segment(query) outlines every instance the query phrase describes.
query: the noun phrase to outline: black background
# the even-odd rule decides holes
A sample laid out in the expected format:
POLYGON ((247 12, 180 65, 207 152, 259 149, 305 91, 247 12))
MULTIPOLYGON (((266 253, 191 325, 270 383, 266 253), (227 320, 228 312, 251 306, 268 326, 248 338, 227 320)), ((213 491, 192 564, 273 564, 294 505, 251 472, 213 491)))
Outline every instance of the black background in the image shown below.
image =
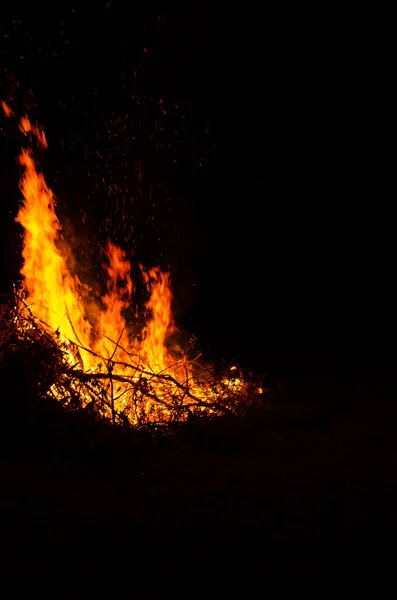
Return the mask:
MULTIPOLYGON (((390 76, 388 66, 390 40, 385 23, 372 23, 370 14, 319 10, 256 8, 248 3, 238 10, 207 2, 127 3, 122 1, 67 3, 58 4, 15 2, 3 12, 1 27, 2 96, 20 116, 25 110, 45 127, 51 149, 39 160, 57 197, 64 224, 82 244, 100 239, 106 228, 126 250, 134 247, 134 257, 149 265, 157 262, 173 272, 176 315, 183 327, 198 334, 208 357, 229 359, 237 355, 242 363, 257 370, 302 371, 368 369, 393 364, 395 331, 393 173, 388 111, 390 76), (118 203, 123 194, 128 198, 132 189, 135 201, 127 205, 122 222, 118 203), (136 160, 144 166, 143 182, 137 180, 136 160), (147 141, 161 118, 164 130, 147 141), (82 210, 89 215, 84 228, 81 223, 82 210), (156 149, 155 138, 167 149, 156 149), (127 119, 124 131, 118 121, 127 119)), ((16 224, 18 167, 15 160, 22 142, 15 122, 2 120, 1 146, 2 286, 6 292, 18 275, 20 264, 20 232, 16 224)))

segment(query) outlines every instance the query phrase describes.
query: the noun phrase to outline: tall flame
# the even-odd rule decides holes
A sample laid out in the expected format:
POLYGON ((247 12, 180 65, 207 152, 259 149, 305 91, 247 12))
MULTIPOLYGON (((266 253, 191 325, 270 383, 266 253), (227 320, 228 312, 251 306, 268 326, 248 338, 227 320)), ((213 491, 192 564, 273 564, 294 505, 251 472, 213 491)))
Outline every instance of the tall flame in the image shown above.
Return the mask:
POLYGON ((142 353, 152 368, 158 371, 162 371, 175 362, 170 355, 166 347, 166 340, 175 330, 171 307, 172 295, 169 278, 169 274, 164 274, 158 269, 154 268, 146 272, 142 269, 144 281, 151 291, 150 298, 146 305, 150 318, 148 323, 143 332, 142 353))
MULTIPOLYGON (((25 230, 22 255, 24 262, 21 272, 31 308, 36 316, 47 325, 78 345, 92 350, 101 355, 119 357, 124 352, 139 352, 155 370, 163 370, 173 362, 166 349, 166 337, 174 331, 171 307, 172 295, 169 276, 156 268, 147 271, 141 266, 143 280, 151 294, 146 306, 150 318, 142 334, 142 343, 138 346, 136 339, 130 342, 123 312, 130 304, 133 291, 129 262, 124 251, 109 240, 105 249, 107 263, 103 265, 107 276, 107 290, 101 299, 104 309, 97 308, 94 326, 87 318, 78 278, 70 273, 67 261, 66 245, 62 237, 62 227, 56 214, 54 197, 44 178, 43 174, 37 171, 31 150, 23 149, 19 161, 25 170, 20 185, 24 200, 16 218, 25 230)), ((30 132, 36 135, 42 148, 48 147, 44 132, 31 125, 27 117, 22 118, 20 128, 25 133, 30 132)), ((85 361, 90 367, 95 361, 86 352, 85 361)))
POLYGON ((16 219, 25 229, 22 254, 24 263, 21 272, 31 308, 35 316, 54 330, 59 331, 67 338, 86 347, 90 345, 90 326, 87 320, 79 297, 77 279, 70 274, 65 255, 57 246, 62 228, 55 211, 54 195, 47 185, 42 174, 37 172, 31 151, 23 149, 20 156, 20 163, 25 169, 20 185, 24 200, 16 219))
POLYGON ((101 298, 106 310, 99 312, 98 330, 100 337, 100 342, 96 344, 96 348, 101 355, 104 350, 105 355, 112 356, 118 359, 122 353, 119 348, 128 347, 128 339, 125 319, 122 312, 129 306, 131 300, 133 289, 133 285, 130 273, 130 265, 125 256, 125 252, 108 240, 106 252, 108 264, 103 265, 108 276, 107 283, 107 293, 101 298), (115 346, 116 341, 117 349, 115 346))

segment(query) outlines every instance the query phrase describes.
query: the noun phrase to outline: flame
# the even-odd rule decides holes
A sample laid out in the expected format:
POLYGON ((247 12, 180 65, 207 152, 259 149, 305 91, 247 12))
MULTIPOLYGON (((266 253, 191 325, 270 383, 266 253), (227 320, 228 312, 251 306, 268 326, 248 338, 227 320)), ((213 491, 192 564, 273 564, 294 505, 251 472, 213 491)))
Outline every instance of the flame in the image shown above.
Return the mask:
MULTIPOLYGON (((176 330, 172 312, 172 294, 169 273, 164 273, 158 268, 146 269, 140 266, 143 283, 146 287, 149 298, 146 304, 146 324, 141 333, 137 331, 138 323, 126 323, 125 312, 131 305, 134 286, 126 253, 109 239, 104 250, 105 260, 103 267, 106 278, 106 291, 99 301, 91 298, 87 301, 87 289, 69 267, 72 254, 62 235, 62 226, 56 214, 56 204, 53 193, 46 183, 43 174, 37 170, 31 149, 22 149, 19 159, 23 172, 20 184, 23 200, 16 218, 24 230, 21 273, 23 277, 24 301, 35 318, 49 333, 57 344, 66 347, 71 372, 80 374, 80 384, 86 375, 94 376, 96 394, 104 399, 102 409, 103 414, 114 419, 116 414, 123 415, 133 424, 139 421, 144 414, 147 420, 169 419, 173 409, 187 403, 197 410, 208 410, 208 401, 219 401, 221 393, 215 386, 200 382, 194 377, 193 366, 184 353, 176 358, 168 347, 169 338, 176 330)), ((26 115, 20 122, 20 130, 35 137, 42 148, 48 148, 44 131, 30 123, 26 115)), ((222 381, 227 393, 244 390, 245 382, 239 377, 228 376, 222 381)), ((77 392, 84 406, 92 401, 92 394, 73 384, 68 393, 77 392)), ((49 391, 60 400, 61 394, 55 383, 49 391)), ((3 110, 10 115, 10 109, 3 103, 3 110)))
POLYGON ((169 274, 164 274, 157 268, 152 269, 147 272, 141 267, 144 281, 151 292, 149 300, 145 306, 150 316, 149 321, 143 332, 142 353, 148 363, 157 371, 163 371, 176 361, 170 355, 166 347, 166 340, 175 330, 171 307, 172 295, 169 274))
POLYGON ((44 130, 43 130, 38 127, 31 124, 27 116, 21 118, 19 127, 22 132, 27 136, 29 132, 35 135, 39 143, 42 148, 47 149, 48 145, 44 130))
POLYGON ((90 326, 86 318, 79 296, 77 279, 70 274, 66 258, 57 245, 60 240, 62 227, 55 212, 55 204, 52 192, 48 187, 42 174, 37 172, 31 151, 24 149, 21 153, 19 160, 24 169, 24 173, 20 186, 24 201, 18 212, 16 219, 24 228, 24 235, 22 255, 24 263, 21 270, 28 299, 33 313, 41 321, 70 340, 85 347, 90 346, 90 326))
POLYGON ((123 316, 123 312, 129 305, 131 300, 133 289, 133 285, 130 274, 130 265, 125 256, 125 252, 108 240, 106 254, 108 261, 104 266, 108 276, 107 283, 107 293, 101 298, 106 309, 99 314, 98 330, 100 337, 100 342, 96 344, 96 350, 100 355, 104 351, 106 355, 113 355, 116 359, 123 358, 121 349, 125 343, 128 345, 128 340, 125 320, 123 316))
POLYGON ((5 115, 8 119, 9 118, 15 115, 14 114, 13 110, 9 107, 5 101, 1 101, 1 105, 5 115))

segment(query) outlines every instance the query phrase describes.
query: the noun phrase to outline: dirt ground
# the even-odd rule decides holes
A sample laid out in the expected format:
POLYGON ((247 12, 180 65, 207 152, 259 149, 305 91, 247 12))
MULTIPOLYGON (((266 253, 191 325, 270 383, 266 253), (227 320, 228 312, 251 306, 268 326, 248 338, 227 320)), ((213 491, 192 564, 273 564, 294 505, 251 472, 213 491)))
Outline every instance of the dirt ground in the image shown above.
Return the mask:
POLYGON ((177 573, 190 573, 194 582, 214 575, 230 583, 241 577, 253 582, 255 575, 277 584, 327 578, 332 574, 332 581, 367 577, 393 568, 397 537, 397 499, 396 386, 383 384, 356 385, 335 383, 332 409, 313 415, 291 405, 277 406, 255 413, 242 422, 227 421, 189 425, 175 432, 171 438, 159 438, 155 443, 127 442, 123 439, 87 442, 74 427, 41 425, 36 434, 9 436, 0 456, 1 490, 1 536, 5 559, 2 564, 5 571, 37 571, 44 563, 51 571, 68 564, 89 569, 99 567, 129 573, 133 579, 147 581, 145 572, 175 578, 177 573))

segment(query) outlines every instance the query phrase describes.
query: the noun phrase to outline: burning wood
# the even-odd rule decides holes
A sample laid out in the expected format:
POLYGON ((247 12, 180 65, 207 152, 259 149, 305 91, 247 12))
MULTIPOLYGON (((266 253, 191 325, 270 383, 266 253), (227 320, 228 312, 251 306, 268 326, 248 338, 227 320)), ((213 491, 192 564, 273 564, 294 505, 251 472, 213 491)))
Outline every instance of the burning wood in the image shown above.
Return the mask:
MULTIPOLYGON (((111 419, 114 423, 127 422, 134 425, 185 420, 194 415, 213 415, 239 412, 247 401, 258 393, 257 385, 241 378, 233 366, 219 377, 198 363, 197 358, 190 358, 193 347, 177 355, 170 350, 168 341, 175 328, 171 308, 172 294, 169 275, 156 268, 148 270, 141 266, 142 279, 149 297, 146 306, 146 325, 140 332, 134 331, 133 324, 125 322, 124 312, 131 303, 134 287, 126 254, 109 240, 105 252, 107 261, 104 267, 107 277, 106 292, 98 302, 93 297, 87 301, 87 291, 68 267, 68 257, 71 253, 62 239, 62 227, 55 210, 55 199, 42 174, 38 173, 31 149, 23 149, 19 158, 24 171, 20 184, 23 200, 16 219, 24 227, 23 250, 23 287, 17 291, 11 306, 4 314, 1 337, 0 352, 3 356, 16 349, 37 358, 35 369, 29 376, 39 395, 55 398, 70 409, 91 407, 98 415, 111 419)), ((35 136, 41 147, 48 147, 44 132, 24 117, 19 128, 27 135, 35 136)))
POLYGON ((120 345, 120 335, 118 341, 106 340, 114 346, 113 354, 106 357, 65 337, 59 330, 55 331, 35 316, 21 294, 17 292, 14 302, 8 307, 4 307, 1 321, 0 360, 6 361, 11 354, 17 354, 25 363, 25 373, 35 394, 56 399, 68 410, 88 408, 99 416, 110 419, 115 423, 141 426, 150 423, 160 424, 171 421, 184 421, 195 416, 209 416, 240 413, 251 399, 260 393, 257 383, 243 380, 233 366, 225 368, 222 374, 215 376, 214 372, 199 366, 196 362, 185 357, 166 370, 156 372, 142 355, 132 354, 120 345), (96 367, 85 370, 82 358, 83 353, 91 355, 96 367), (120 351, 130 360, 122 361, 114 358, 120 351), (183 379, 177 370, 184 370, 183 379))

